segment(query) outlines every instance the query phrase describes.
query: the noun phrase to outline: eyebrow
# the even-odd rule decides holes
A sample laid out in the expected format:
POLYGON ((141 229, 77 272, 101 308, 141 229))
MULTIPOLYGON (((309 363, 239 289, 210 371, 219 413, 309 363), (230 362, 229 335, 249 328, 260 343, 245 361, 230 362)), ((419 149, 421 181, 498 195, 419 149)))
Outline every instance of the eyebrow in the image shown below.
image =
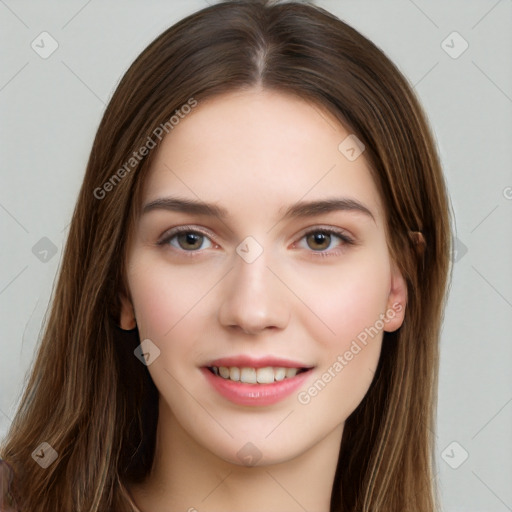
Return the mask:
MULTIPOLYGON (((356 200, 348 198, 335 198, 313 201, 302 201, 294 204, 287 209, 281 219, 282 220, 299 217, 299 218, 316 216, 337 211, 345 211, 359 213, 366 215, 375 221, 375 218, 370 209, 360 202, 356 200)), ((166 197, 156 199, 144 205, 142 213, 145 214, 151 211, 160 209, 198 215, 213 216, 223 219, 229 216, 228 212, 225 208, 215 204, 191 199, 187 199, 176 197, 166 197)))
POLYGON ((220 218, 224 218, 228 217, 228 213, 226 209, 220 206, 211 203, 207 203, 200 201, 175 197, 165 197, 156 199, 146 204, 143 208, 142 213, 145 214, 151 211, 161 209, 199 215, 215 216, 220 218))
POLYGON ((339 211, 344 211, 361 213, 369 217, 375 221, 374 215, 372 213, 369 208, 368 208, 360 202, 356 200, 348 198, 328 198, 330 199, 306 202, 299 202, 291 206, 283 215, 282 220, 297 217, 309 217, 339 211))

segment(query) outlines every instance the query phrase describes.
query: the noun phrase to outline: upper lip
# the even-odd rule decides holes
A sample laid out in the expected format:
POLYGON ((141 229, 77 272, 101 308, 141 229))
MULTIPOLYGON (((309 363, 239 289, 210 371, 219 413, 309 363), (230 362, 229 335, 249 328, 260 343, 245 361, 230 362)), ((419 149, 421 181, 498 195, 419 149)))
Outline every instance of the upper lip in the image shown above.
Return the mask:
POLYGON ((313 367, 311 365, 307 365, 297 361, 273 356, 265 356, 256 358, 246 355, 225 357, 216 359, 206 364, 207 367, 237 367, 241 368, 243 367, 254 368, 273 367, 296 368, 304 368, 308 369, 313 367))

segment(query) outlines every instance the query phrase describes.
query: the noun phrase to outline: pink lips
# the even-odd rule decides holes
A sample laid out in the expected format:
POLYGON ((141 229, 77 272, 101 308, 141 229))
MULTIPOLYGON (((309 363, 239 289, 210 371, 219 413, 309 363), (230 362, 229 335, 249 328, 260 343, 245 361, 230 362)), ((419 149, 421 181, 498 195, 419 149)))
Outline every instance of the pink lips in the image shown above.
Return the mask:
POLYGON ((211 367, 215 366, 218 367, 222 366, 229 367, 247 367, 258 368, 269 367, 302 368, 310 368, 310 367, 299 362, 286 359, 278 358, 271 356, 267 356, 260 358, 255 358, 244 355, 221 358, 209 362, 206 366, 211 367))
POLYGON ((256 368, 273 367, 296 368, 303 368, 308 369, 312 368, 299 362, 272 357, 266 357, 258 359, 246 356, 237 356, 217 359, 208 363, 201 370, 209 384, 222 396, 233 403, 246 406, 261 406, 272 405, 286 398, 299 388, 308 377, 310 372, 306 371, 298 374, 294 377, 288 378, 268 384, 251 384, 229 380, 214 374, 208 367, 236 367, 241 368, 245 367, 256 368))

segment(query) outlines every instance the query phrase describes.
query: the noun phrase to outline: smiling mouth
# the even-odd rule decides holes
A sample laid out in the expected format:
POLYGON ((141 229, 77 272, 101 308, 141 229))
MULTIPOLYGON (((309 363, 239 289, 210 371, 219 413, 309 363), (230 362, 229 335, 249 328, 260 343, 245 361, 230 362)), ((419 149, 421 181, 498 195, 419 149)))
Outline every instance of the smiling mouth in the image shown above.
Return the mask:
POLYGON ((207 368, 211 373, 224 379, 247 384, 270 384, 292 378, 299 374, 310 370, 311 368, 267 367, 258 368, 248 367, 237 367, 213 366, 207 368))

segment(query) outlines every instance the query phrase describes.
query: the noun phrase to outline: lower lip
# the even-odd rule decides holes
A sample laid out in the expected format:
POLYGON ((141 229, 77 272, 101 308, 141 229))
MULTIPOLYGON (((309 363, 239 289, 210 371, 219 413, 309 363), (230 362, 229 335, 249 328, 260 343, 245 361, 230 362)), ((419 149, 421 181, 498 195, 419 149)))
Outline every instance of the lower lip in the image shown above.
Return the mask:
POLYGON ((211 371, 206 368, 200 368, 207 380, 217 392, 230 401, 238 405, 255 406, 262 406, 271 405, 283 400, 299 388, 309 376, 310 371, 306 371, 299 374, 294 377, 288 378, 269 384, 249 384, 230 380, 214 375, 211 371))

